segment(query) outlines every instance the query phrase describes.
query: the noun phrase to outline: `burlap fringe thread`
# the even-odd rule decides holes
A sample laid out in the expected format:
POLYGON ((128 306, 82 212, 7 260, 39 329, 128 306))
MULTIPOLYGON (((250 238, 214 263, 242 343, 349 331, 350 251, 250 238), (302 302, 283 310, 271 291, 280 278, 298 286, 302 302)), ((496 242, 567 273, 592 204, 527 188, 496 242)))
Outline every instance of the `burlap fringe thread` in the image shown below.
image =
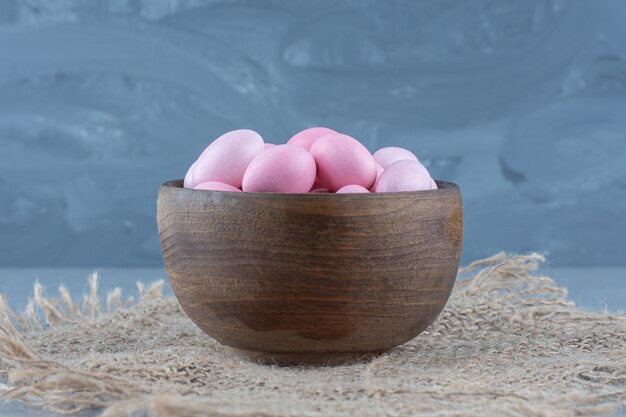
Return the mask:
MULTIPOLYGON (((201 397, 152 392, 140 383, 93 368, 65 364, 49 355, 40 353, 29 343, 29 337, 65 326, 97 322, 115 312, 136 310, 140 306, 163 301, 161 280, 147 287, 138 283, 139 300, 124 299, 119 288, 107 294, 103 306, 98 294, 98 278, 96 273, 89 278, 89 293, 85 295, 81 306, 77 305, 65 287, 59 287, 60 298, 54 299, 45 297, 42 285, 36 282, 33 296, 24 313, 19 314, 10 308, 5 297, 0 295, 0 378, 6 382, 0 385, 0 391, 5 400, 18 400, 37 407, 63 414, 75 414, 86 410, 101 409, 103 417, 123 417, 142 412, 157 417, 195 417, 204 416, 229 417, 296 415, 325 415, 311 410, 303 410, 290 413, 280 413, 252 410, 229 411, 205 401, 201 397)), ((493 392, 458 391, 448 398, 450 392, 443 393, 435 386, 418 386, 419 394, 445 401, 456 401, 455 397, 479 395, 495 399, 502 395, 510 396, 506 409, 499 408, 500 415, 566 416, 575 415, 609 415, 626 404, 626 347, 625 338, 626 318, 623 313, 593 313, 578 309, 566 297, 566 289, 557 287, 550 278, 532 275, 544 258, 538 254, 514 256, 501 253, 489 258, 475 262, 461 269, 450 303, 436 322, 419 338, 456 337, 467 332, 479 330, 502 319, 503 311, 511 316, 506 324, 513 333, 517 323, 526 323, 530 320, 564 320, 574 325, 592 319, 610 324, 609 342, 599 342, 609 349, 610 370, 603 368, 601 376, 582 373, 578 376, 589 384, 587 391, 576 388, 556 402, 572 402, 576 407, 542 409, 533 405, 523 394, 503 393, 494 387, 493 392), (614 350, 622 346, 622 354, 614 350)), ((441 408, 435 412, 426 406, 423 411, 429 415, 495 415, 480 407, 463 410, 441 408)), ((366 363, 354 365, 368 378, 376 368, 391 360, 393 352, 366 363)), ((403 349, 414 353, 420 343, 409 342, 403 349)), ((579 347, 588 342, 579 341, 572 342, 579 347)), ((258 365, 262 370, 275 368, 258 365)), ((334 372, 331 367, 324 372, 334 372)))

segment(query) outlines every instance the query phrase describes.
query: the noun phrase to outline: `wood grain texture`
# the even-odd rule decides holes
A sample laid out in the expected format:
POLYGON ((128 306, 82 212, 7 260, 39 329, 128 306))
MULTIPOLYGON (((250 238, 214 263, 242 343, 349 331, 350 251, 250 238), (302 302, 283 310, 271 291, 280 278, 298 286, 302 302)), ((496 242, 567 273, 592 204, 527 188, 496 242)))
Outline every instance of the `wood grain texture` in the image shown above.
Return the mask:
POLYGON ((182 189, 182 180, 167 182, 161 186, 157 206, 157 221, 165 265, 173 289, 185 313, 210 336, 250 357, 283 363, 333 363, 386 350, 412 339, 433 322, 447 302, 456 277, 462 246, 462 202, 459 188, 455 184, 438 181, 439 190, 401 193, 361 194, 307 194, 231 193, 182 189))

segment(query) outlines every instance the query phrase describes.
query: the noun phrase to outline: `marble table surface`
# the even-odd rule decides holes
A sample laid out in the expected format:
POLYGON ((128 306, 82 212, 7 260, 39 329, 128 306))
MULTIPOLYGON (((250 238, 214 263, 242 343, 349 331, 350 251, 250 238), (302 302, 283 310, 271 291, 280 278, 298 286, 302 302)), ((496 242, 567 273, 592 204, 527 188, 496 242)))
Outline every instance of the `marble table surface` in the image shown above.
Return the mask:
MULTIPOLYGON (((553 277, 558 284, 568 288, 570 298, 583 308, 594 310, 626 311, 626 268, 586 268, 546 267, 541 272, 553 277)), ((32 291, 33 283, 37 280, 44 284, 49 295, 54 295, 59 284, 63 283, 73 295, 79 296, 87 290, 87 277, 94 269, 76 268, 71 269, 35 267, 31 268, 0 268, 0 294, 7 294, 10 305, 19 310, 24 307, 32 291)), ((102 293, 119 286, 125 294, 137 296, 136 281, 149 282, 165 278, 167 284, 167 276, 163 269, 151 268, 108 268, 99 270, 101 281, 100 289, 102 293)), ((0 417, 30 417, 48 416, 52 414, 14 403, 0 404, 0 417)), ((171 294, 171 289, 166 283, 165 294, 171 294)), ((617 416, 626 417, 626 410, 622 410, 617 416)))

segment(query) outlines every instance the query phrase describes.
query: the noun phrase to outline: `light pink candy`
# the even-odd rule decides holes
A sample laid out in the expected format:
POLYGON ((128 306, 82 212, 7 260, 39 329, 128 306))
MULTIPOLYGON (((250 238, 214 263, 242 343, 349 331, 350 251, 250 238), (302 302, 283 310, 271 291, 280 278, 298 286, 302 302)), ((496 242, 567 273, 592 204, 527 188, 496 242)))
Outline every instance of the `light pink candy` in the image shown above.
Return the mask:
POLYGON ((376 165, 377 167, 377 174, 376 179, 378 179, 382 173, 383 173, 384 169, 381 165, 377 163, 376 165))
POLYGON ((431 178, 426 168, 419 162, 412 160, 400 160, 388 166, 380 177, 375 187, 375 192, 398 192, 426 190, 431 190, 431 178))
POLYGON ((304 149, 296 146, 288 145, 278 145, 264 151, 253 160, 248 167, 243 178, 243 191, 252 192, 308 193, 315 181, 316 167, 313 157, 304 149))
POLYGON ((243 176, 250 162, 263 151, 264 145, 262 137, 257 133, 251 130, 241 129, 226 133, 215 140, 202 154, 197 161, 193 171, 193 183, 198 184, 203 182, 214 181, 225 183, 238 188, 241 187, 243 176))
POLYGON ((310 152, 316 162, 319 186, 334 192, 346 185, 354 184, 363 186, 367 189, 372 187, 376 179, 376 162, 366 147, 355 139, 347 135, 337 133, 321 137, 315 141, 311 147, 310 152))
POLYGON ((438 187, 434 179, 431 178, 431 189, 438 189, 438 187))
POLYGON ((268 149, 277 145, 270 143, 269 143, 264 143, 264 150, 268 149))
POLYGON ((410 160, 419 161, 417 157, 413 153, 406 149, 398 147, 387 147, 377 150, 373 155, 373 156, 377 163, 385 169, 390 165, 395 162, 401 160, 410 160))
POLYGON ((193 171, 196 164, 196 162, 194 162, 189 168, 184 178, 183 187, 186 188, 192 188, 196 185, 193 180, 193 171))
POLYGON ((241 192, 241 190, 228 184, 212 181, 204 182, 197 185, 192 189, 199 190, 211 190, 216 191, 237 192, 241 192))
POLYGON ((345 186, 341 188, 335 193, 340 194, 347 193, 345 194, 352 193, 369 193, 369 190, 359 185, 350 184, 345 186))
POLYGON ((375 187, 377 182, 384 170, 382 166, 379 166, 381 165, 377 163, 376 165, 377 167, 377 174, 376 179, 374 184, 370 189, 370 191, 373 191, 375 187))
POLYGON ((322 127, 315 127, 303 130, 295 134, 287 143, 288 144, 301 147, 309 151, 312 145, 318 138, 331 134, 338 133, 333 130, 328 128, 322 127))

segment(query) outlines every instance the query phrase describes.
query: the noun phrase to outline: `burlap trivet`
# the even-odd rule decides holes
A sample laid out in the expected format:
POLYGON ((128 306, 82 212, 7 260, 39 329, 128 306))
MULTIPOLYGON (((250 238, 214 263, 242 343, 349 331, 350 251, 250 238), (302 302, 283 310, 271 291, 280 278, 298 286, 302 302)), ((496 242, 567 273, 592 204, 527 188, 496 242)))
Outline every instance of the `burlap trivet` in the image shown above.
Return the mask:
POLYGON ((78 308, 63 288, 59 300, 44 298, 41 286, 36 284, 34 299, 24 315, 16 315, 1 299, 0 364, 5 398, 17 399, 57 412, 72 413, 91 408, 103 408, 103 416, 115 417, 143 411, 159 416, 391 416, 413 415, 462 416, 564 416, 610 414, 626 402, 626 315, 578 310, 566 297, 566 290, 556 287, 552 279, 531 274, 542 259, 541 255, 511 256, 500 254, 469 266, 460 272, 474 275, 458 281, 449 304, 434 325, 416 339, 370 362, 334 367, 311 368, 266 366, 240 360, 199 330, 182 314, 175 299, 160 296, 162 283, 141 289, 138 303, 123 302, 119 289, 108 295, 104 308, 96 295, 97 279, 91 279, 92 291, 78 308), (37 320, 37 309, 45 314, 45 324, 37 320))

